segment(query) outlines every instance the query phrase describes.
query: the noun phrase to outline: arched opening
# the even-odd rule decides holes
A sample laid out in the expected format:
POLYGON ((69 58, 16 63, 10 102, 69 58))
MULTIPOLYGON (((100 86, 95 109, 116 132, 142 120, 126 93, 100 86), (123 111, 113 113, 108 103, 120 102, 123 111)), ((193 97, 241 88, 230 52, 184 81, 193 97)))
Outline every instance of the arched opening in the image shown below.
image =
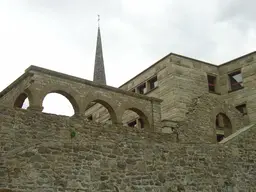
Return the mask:
POLYGON ((215 120, 216 128, 216 138, 217 142, 219 142, 225 138, 232 134, 232 125, 230 120, 225 114, 221 113, 219 113, 216 117, 216 122, 215 120))
POLYGON ((68 116, 72 116, 78 112, 78 105, 75 100, 72 96, 62 91, 55 91, 49 93, 44 97, 43 104, 43 112, 46 113, 61 115, 68 116))
POLYGON ((144 128, 149 127, 149 125, 147 117, 145 116, 143 112, 135 108, 130 108, 125 111, 122 117, 122 120, 123 126, 133 127, 140 128, 144 128))
POLYGON ((87 119, 87 120, 99 123, 106 124, 113 124, 117 122, 117 119, 116 114, 114 110, 111 105, 106 102, 102 100, 95 100, 91 102, 90 103, 87 107, 85 112, 85 116, 87 119))
POLYGON ((29 106, 29 102, 28 95, 24 92, 20 94, 17 98, 14 103, 14 107, 17 108, 27 109, 29 106))

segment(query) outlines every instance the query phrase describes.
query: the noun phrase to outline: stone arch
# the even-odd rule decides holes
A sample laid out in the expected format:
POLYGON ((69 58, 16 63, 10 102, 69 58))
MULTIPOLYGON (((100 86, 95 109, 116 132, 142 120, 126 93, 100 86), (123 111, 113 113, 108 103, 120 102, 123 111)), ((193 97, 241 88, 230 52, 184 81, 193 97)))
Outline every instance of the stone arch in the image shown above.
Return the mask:
POLYGON ((220 113, 216 115, 215 122, 216 122, 215 124, 216 138, 218 142, 232 134, 232 124, 230 119, 227 115, 223 113, 220 113))
POLYGON ((61 95, 65 97, 70 103, 72 106, 74 111, 74 115, 80 114, 80 107, 76 99, 75 98, 74 94, 71 92, 66 91, 64 90, 58 89, 55 89, 48 91, 43 94, 42 99, 42 104, 46 96, 52 93, 56 93, 61 95))
POLYGON ((123 124, 126 123, 124 124, 128 123, 124 116, 125 116, 125 112, 127 111, 131 111, 137 114, 138 115, 138 119, 136 119, 136 124, 140 123, 138 124, 140 124, 139 127, 144 128, 145 128, 149 129, 150 127, 149 119, 148 118, 143 111, 135 107, 129 107, 125 109, 122 115, 122 122, 123 124), (143 127, 142 125, 143 123, 143 127))
MULTIPOLYGON (((93 104, 99 104, 106 108, 110 116, 110 118, 112 122, 112 124, 114 124, 118 123, 117 115, 115 111, 114 106, 108 102, 102 99, 91 99, 88 103, 86 107, 86 109, 89 109, 90 108, 93 114, 94 113, 100 113, 102 111, 102 107, 98 107, 98 108, 93 104)), ((85 113, 86 113, 87 110, 85 110, 84 114, 85 113)), ((90 115, 90 112, 89 113, 90 115)))
POLYGON ((17 96, 17 97, 14 102, 13 107, 18 108, 22 108, 23 105, 26 99, 28 99, 29 103, 30 106, 31 103, 33 98, 31 92, 30 93, 29 89, 27 89, 25 90, 17 96))

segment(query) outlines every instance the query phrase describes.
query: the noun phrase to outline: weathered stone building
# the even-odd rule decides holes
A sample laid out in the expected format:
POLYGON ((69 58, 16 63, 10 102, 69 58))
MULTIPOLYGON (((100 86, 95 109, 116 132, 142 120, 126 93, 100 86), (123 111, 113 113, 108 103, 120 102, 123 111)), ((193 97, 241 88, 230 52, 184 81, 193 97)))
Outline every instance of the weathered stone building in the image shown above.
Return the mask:
POLYGON ((103 60, 101 40, 99 31, 96 53, 94 82, 38 67, 31 66, 15 81, 0 93, 0 191, 34 192, 113 191, 136 191, 140 192, 153 191, 157 192, 190 191, 233 191, 256 192, 256 127, 255 123, 256 115, 256 51, 221 65, 215 65, 172 53, 166 56, 118 88, 107 86, 103 60), (42 104, 45 96, 50 93, 59 93, 66 97, 73 106, 75 113, 73 117, 68 117, 42 113, 43 108, 42 104), (20 109, 26 98, 30 101, 28 110, 20 109))

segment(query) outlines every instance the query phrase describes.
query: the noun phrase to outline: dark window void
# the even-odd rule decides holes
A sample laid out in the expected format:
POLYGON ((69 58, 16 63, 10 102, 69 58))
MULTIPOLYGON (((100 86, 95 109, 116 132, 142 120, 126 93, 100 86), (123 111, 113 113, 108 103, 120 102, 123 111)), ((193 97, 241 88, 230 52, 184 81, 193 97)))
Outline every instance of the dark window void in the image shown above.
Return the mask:
POLYGON ((216 92, 216 77, 215 76, 207 75, 208 82, 208 86, 209 92, 216 92))
POLYGON ((157 76, 154 77, 147 82, 149 82, 149 86, 150 90, 151 90, 157 87, 158 83, 157 78, 157 76))
POLYGON ((86 118, 91 121, 93 120, 93 116, 91 115, 86 118))
POLYGON ((248 114, 247 113, 246 104, 243 104, 236 106, 236 108, 238 111, 244 115, 248 114))
POLYGON ((222 134, 217 134, 217 142, 219 142, 224 139, 224 135, 222 134))
POLYGON ((135 89, 133 89, 130 91, 135 93, 135 89))
POLYGON ((22 108, 24 103, 27 98, 28 97, 26 93, 23 93, 19 95, 14 104, 14 107, 21 108, 22 108))
POLYGON ((144 128, 145 124, 144 126, 144 122, 141 118, 137 118, 139 119, 136 119, 132 121, 127 124, 129 127, 133 127, 144 128))
POLYGON ((229 78, 231 91, 239 90, 239 89, 243 88, 242 75, 240 70, 238 71, 237 71, 233 73, 229 74, 229 78))
POLYGON ((141 85, 137 87, 139 88, 137 88, 139 93, 141 94, 145 94, 146 92, 146 84, 144 83, 141 85))
POLYGON ((128 123, 128 126, 131 127, 135 127, 137 123, 135 119, 134 121, 128 123))

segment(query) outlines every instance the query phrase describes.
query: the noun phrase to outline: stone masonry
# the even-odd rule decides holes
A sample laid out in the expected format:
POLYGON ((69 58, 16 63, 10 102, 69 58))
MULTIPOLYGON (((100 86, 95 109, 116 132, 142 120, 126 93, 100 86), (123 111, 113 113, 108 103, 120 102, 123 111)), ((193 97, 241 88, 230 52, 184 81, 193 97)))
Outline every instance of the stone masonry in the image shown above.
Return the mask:
POLYGON ((122 116, 126 110, 132 110, 140 115, 149 130, 153 130, 159 124, 161 119, 160 114, 160 108, 159 108, 161 100, 156 98, 135 94, 112 87, 99 84, 86 80, 70 76, 46 69, 34 66, 32 66, 27 69, 25 73, 12 84, 3 91, 1 93, 0 102, 7 106, 14 107, 22 107, 16 105, 22 103, 25 101, 24 93, 28 96, 29 102, 29 109, 32 110, 42 111, 43 109, 42 103, 45 96, 50 93, 58 93, 64 96, 69 100, 73 107, 76 115, 83 115, 90 103, 95 102, 101 103, 103 105, 107 108, 111 116, 112 122, 115 124, 122 124, 122 116))
POLYGON ((81 191, 96 192, 100 191, 111 192, 147 192, 151 191, 162 192, 210 192, 222 191, 227 192, 252 192, 256 191, 256 157, 255 146, 256 126, 252 125, 235 137, 221 144, 193 143, 177 142, 175 134, 170 134, 147 132, 134 128, 128 128, 117 126, 104 126, 86 121, 80 117, 65 117, 24 110, 1 107, 0 112, 1 141, 0 158, 0 189, 10 189, 15 192, 68 192, 81 191))
POLYGON ((149 192, 219 192, 256 192, 256 121, 256 83, 256 53, 254 52, 218 66, 172 53, 166 56, 147 69, 118 88, 108 86, 38 67, 31 66, 15 81, 0 93, 0 192, 6 191, 13 192, 67 192, 80 191, 149 192), (59 93, 68 99, 74 108, 75 113, 72 117, 68 117, 42 113, 44 97, 50 93, 59 93), (128 127, 122 126, 130 121, 136 118, 136 123, 142 120, 144 127, 128 127), (29 101, 28 110, 20 109, 26 97, 29 101), (90 114, 94 115, 91 121, 87 119, 90 114), (138 116, 133 116, 127 111, 131 111, 138 116), (101 124, 107 120, 111 124, 101 124))

